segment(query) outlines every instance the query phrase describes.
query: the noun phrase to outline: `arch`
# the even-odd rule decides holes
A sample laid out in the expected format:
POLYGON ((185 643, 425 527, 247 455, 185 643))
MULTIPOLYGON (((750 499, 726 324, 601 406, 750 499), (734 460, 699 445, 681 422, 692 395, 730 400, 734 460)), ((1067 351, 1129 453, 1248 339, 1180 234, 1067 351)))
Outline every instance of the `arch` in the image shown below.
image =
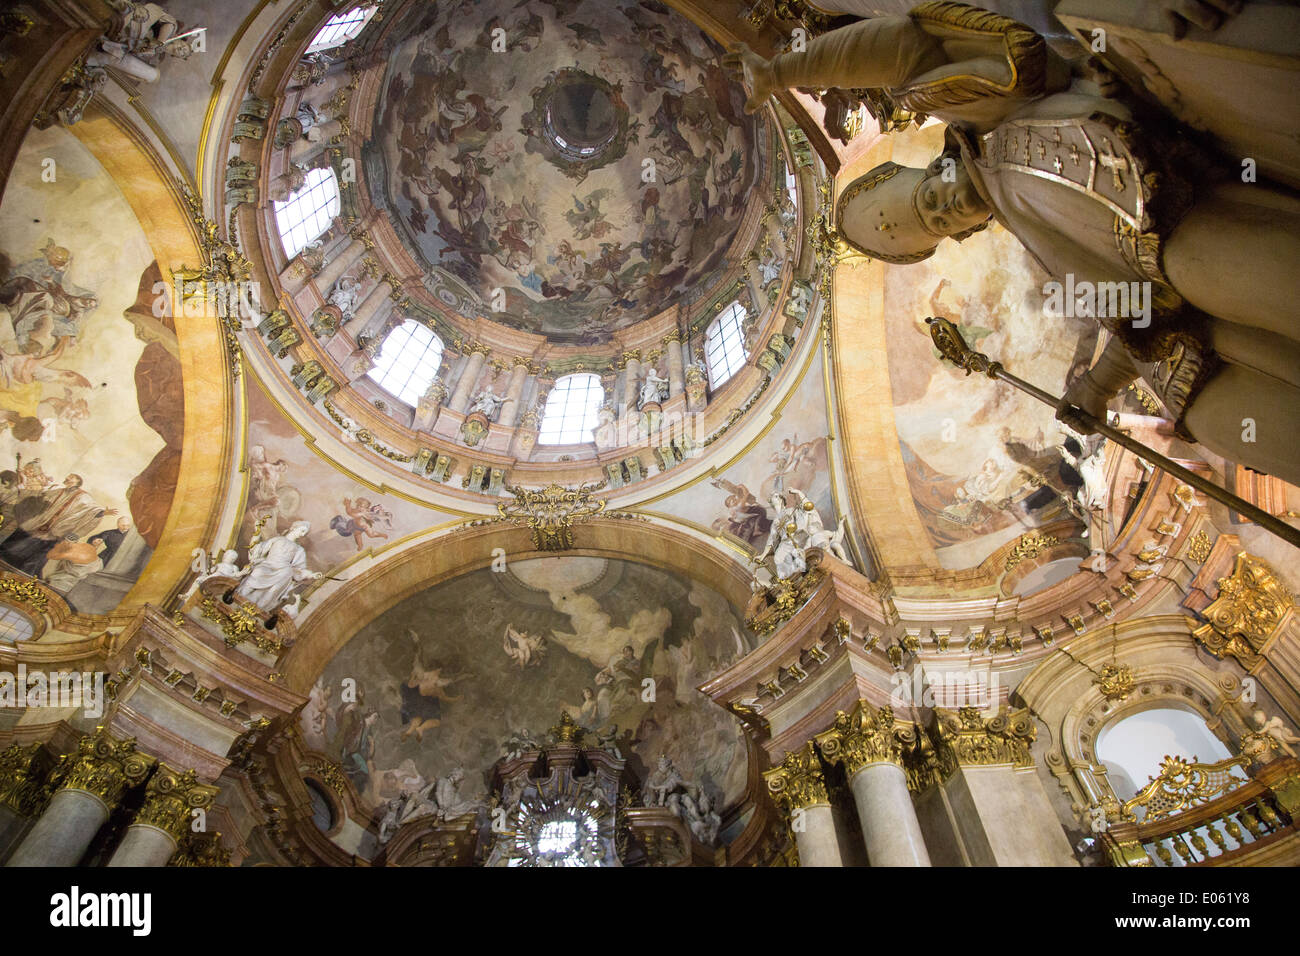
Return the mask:
MULTIPOLYGON (((307 693, 325 666, 362 627, 405 599, 431 587, 491 565, 498 554, 505 554, 511 562, 557 555, 534 548, 528 528, 496 521, 434 537, 412 546, 397 560, 387 560, 356 575, 318 604, 299 623, 299 637, 282 664, 287 686, 307 693)), ((736 555, 724 553, 702 539, 676 529, 646 521, 601 517, 584 522, 575 531, 578 547, 561 553, 566 556, 587 556, 629 561, 673 571, 712 588, 741 610, 751 597, 747 567, 736 555)))
POLYGON ((1156 701, 1138 711, 1107 721, 1096 735, 1096 759, 1108 769, 1107 777, 1117 798, 1122 802, 1135 795, 1149 778, 1158 775, 1160 762, 1169 754, 1212 764, 1232 757, 1229 747, 1209 730, 1203 717, 1181 699, 1156 701))

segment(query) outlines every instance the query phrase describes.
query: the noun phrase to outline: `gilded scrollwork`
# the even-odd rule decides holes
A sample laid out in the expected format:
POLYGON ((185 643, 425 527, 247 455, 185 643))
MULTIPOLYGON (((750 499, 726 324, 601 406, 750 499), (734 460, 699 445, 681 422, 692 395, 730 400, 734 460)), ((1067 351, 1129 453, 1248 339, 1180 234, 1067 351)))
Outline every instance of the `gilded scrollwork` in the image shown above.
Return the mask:
POLYGON ((904 728, 896 727, 893 710, 888 706, 877 709, 860 699, 851 712, 837 711, 832 727, 814 738, 823 757, 831 764, 843 764, 846 772, 850 778, 866 766, 876 763, 890 763, 902 767, 905 753, 912 735, 904 728))
POLYGON ((1294 598, 1266 561, 1241 551, 1236 558, 1232 574, 1218 580, 1219 595, 1201 614, 1207 622, 1193 632, 1194 638, 1216 656, 1234 658, 1248 670, 1256 664, 1265 645, 1277 631, 1287 613, 1294 605, 1294 598))
POLYGON ((829 802, 825 781, 817 751, 811 740, 803 748, 787 752, 781 764, 763 773, 768 792, 777 806, 788 815, 799 809, 829 802))
POLYGON ((93 733, 82 738, 74 752, 62 756, 51 775, 50 786, 52 791, 67 790, 80 790, 94 795, 111 807, 116 806, 126 789, 142 782, 154 767, 157 759, 137 751, 135 738, 119 740, 113 737, 101 726, 93 733))
POLYGON ((1036 737, 1036 729, 1027 709, 1011 712, 1003 711, 992 717, 983 717, 977 708, 965 707, 955 711, 935 708, 937 753, 944 777, 949 776, 960 767, 1011 764, 1017 767, 1033 766, 1031 747, 1036 737))
POLYGON ((500 519, 526 524, 531 532, 534 547, 540 551, 563 551, 573 548, 573 525, 604 511, 607 500, 595 498, 592 494, 604 486, 604 482, 583 485, 575 489, 568 489, 553 482, 541 490, 506 486, 506 490, 514 496, 513 500, 497 503, 500 519))
POLYGON ((164 831, 179 842, 190 829, 194 809, 208 808, 219 791, 217 787, 199 783, 195 770, 178 771, 161 763, 147 784, 145 801, 137 812, 133 822, 137 824, 148 825, 164 831))

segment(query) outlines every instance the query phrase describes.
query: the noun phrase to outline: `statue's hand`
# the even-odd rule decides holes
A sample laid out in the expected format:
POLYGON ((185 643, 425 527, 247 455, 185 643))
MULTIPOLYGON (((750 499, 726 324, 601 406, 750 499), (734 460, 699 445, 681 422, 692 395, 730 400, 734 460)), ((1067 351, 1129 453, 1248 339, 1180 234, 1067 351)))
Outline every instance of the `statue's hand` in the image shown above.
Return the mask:
POLYGON ((724 55, 721 62, 734 79, 741 80, 749 93, 745 108, 746 114, 752 114, 760 110, 775 90, 775 79, 771 63, 756 53, 744 43, 738 43, 732 51, 724 55))
POLYGON ((1241 11, 1244 0, 1162 0, 1164 11, 1172 36, 1176 39, 1181 39, 1185 34, 1189 23, 1210 31, 1217 30, 1228 16, 1235 15, 1241 11))

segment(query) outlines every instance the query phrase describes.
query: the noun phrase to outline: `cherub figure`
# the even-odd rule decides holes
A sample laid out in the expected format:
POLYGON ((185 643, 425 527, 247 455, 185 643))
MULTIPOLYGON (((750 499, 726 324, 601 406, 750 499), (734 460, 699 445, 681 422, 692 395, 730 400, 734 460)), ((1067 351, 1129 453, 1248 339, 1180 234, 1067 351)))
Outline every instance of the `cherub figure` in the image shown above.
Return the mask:
POLYGON ((337 515, 332 518, 330 526, 342 536, 353 538, 357 552, 361 550, 364 538, 387 539, 389 535, 376 529, 377 524, 391 529, 391 513, 364 497, 354 499, 343 498, 343 508, 347 516, 337 515))
POLYGON ((546 639, 541 635, 534 636, 526 632, 521 632, 508 625, 504 633, 503 648, 507 654, 522 670, 530 666, 539 666, 547 650, 546 639))

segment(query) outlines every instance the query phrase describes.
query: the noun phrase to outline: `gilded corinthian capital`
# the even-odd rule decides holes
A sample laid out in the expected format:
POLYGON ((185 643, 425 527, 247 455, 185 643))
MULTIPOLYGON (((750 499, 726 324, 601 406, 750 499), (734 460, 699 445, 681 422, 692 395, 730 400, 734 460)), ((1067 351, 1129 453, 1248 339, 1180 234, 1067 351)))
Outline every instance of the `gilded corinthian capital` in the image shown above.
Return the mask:
POLYGON ((1033 766, 1031 746, 1036 737, 1036 728, 1027 709, 1009 712, 1004 711, 985 719, 976 708, 961 708, 956 711, 935 708, 936 732, 940 762, 944 776, 951 775, 958 767, 1009 764, 1019 767, 1033 766))
POLYGON ((1237 554, 1232 574, 1218 580, 1219 593, 1217 598, 1201 612, 1207 623, 1193 632, 1194 638, 1218 657, 1234 657, 1247 671, 1256 665, 1268 642, 1279 630, 1289 609, 1294 606, 1294 598, 1267 562, 1244 551, 1237 554))
POLYGON ((0 754, 0 804, 23 816, 31 816, 38 812, 48 795, 44 785, 45 777, 52 761, 40 742, 25 745, 13 744, 0 754))
POLYGON ((769 794, 778 807, 788 814, 796 810, 819 804, 828 804, 829 800, 819 759, 813 742, 809 741, 803 748, 787 752, 781 764, 763 773, 769 794))
POLYGON ((893 710, 886 706, 877 710, 864 700, 859 700, 851 713, 837 712, 832 728, 815 736, 815 743, 825 759, 834 765, 843 762, 847 775, 851 777, 868 765, 878 763, 892 763, 902 768, 904 752, 912 736, 908 728, 896 727, 893 710))
POLYGON ((178 771, 161 763, 146 787, 146 798, 132 823, 151 826, 164 831, 179 842, 189 830, 193 810, 209 808, 220 788, 198 783, 195 770, 178 771))
POLYGON ((62 756, 52 775, 55 790, 79 790, 96 796, 110 807, 116 806, 126 789, 143 781, 157 761, 153 757, 137 752, 135 739, 116 740, 101 726, 92 734, 81 738, 77 751, 62 756))

